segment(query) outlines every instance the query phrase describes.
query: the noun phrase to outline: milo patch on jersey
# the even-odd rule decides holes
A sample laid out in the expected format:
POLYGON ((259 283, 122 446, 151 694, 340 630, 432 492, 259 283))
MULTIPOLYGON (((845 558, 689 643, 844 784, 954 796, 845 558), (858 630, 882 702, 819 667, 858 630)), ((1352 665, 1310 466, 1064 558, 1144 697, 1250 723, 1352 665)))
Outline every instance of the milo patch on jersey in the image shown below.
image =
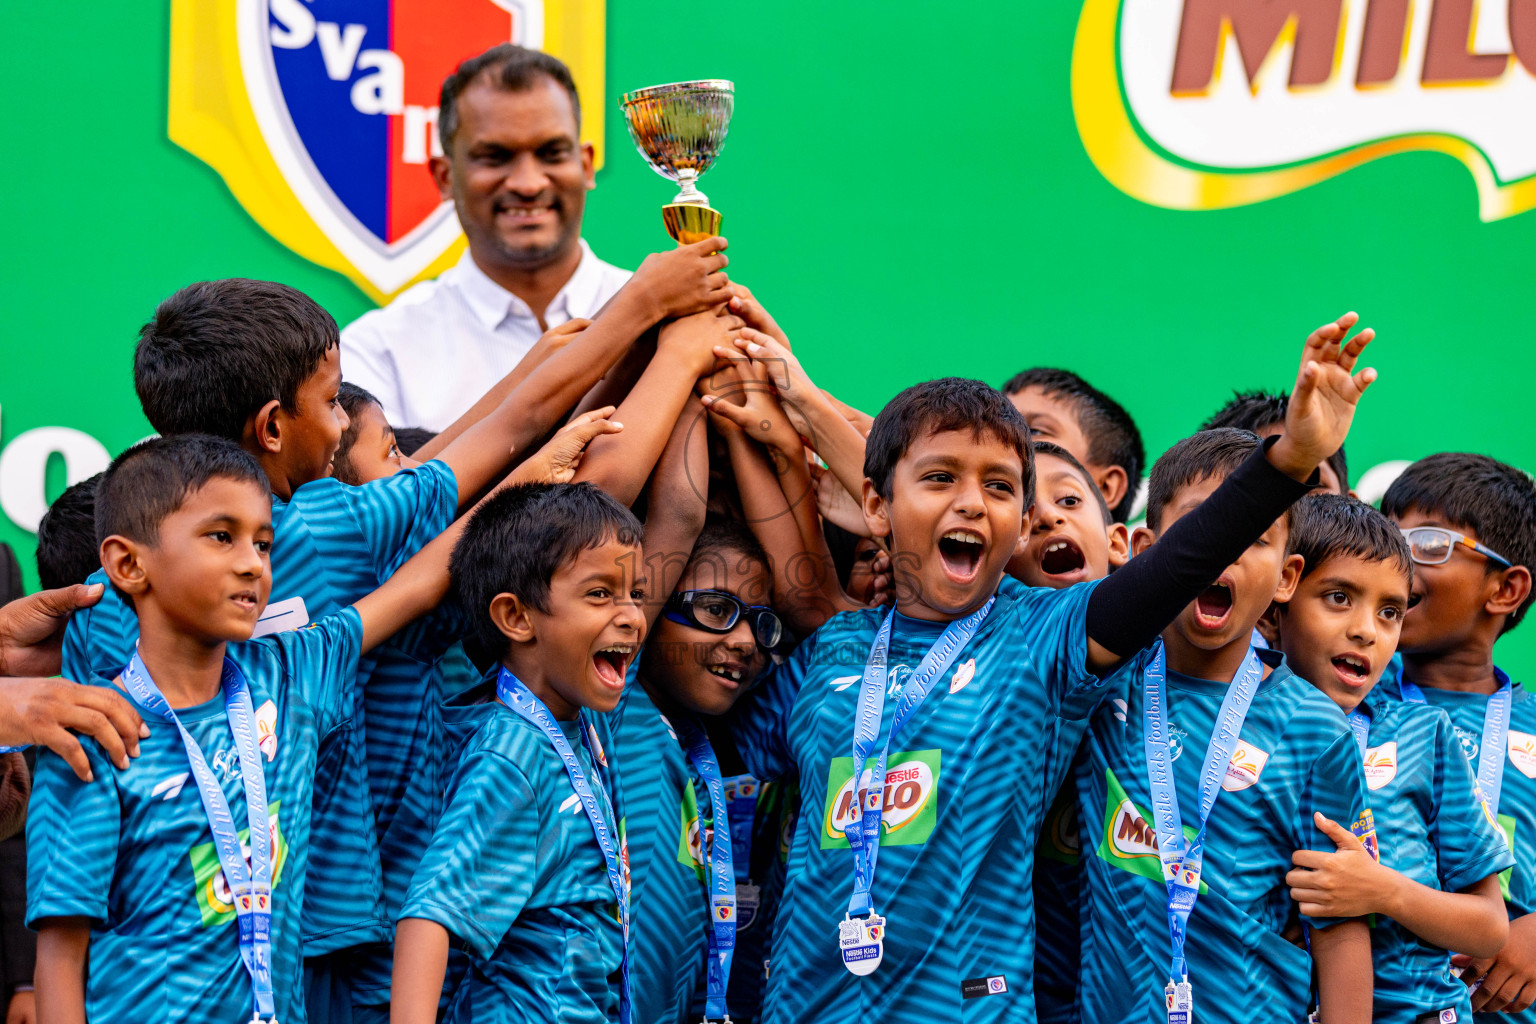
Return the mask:
POLYGON ((1076 806, 1076 791, 1069 781, 1059 791, 1046 816, 1037 848, 1037 856, 1062 863, 1074 864, 1079 861, 1081 850, 1081 841, 1078 827, 1079 819, 1076 806))
MULTIPOLYGON (((890 755, 881 800, 882 846, 914 845, 926 842, 935 827, 937 812, 937 788, 940 776, 942 751, 937 749, 895 752, 890 755)), ((869 768, 863 773, 859 793, 855 797, 852 757, 833 758, 829 767, 823 826, 820 843, 822 849, 849 849, 845 830, 860 817, 860 804, 867 801, 869 768)))
POLYGON ((701 827, 695 791, 691 783, 684 787, 680 804, 680 832, 676 858, 678 863, 693 870, 701 882, 706 879, 701 827))
MULTIPOLYGON (((236 920, 233 896, 219 860, 215 843, 211 841, 192 847, 189 854, 193 869, 197 898, 203 926, 208 927, 230 924, 236 920)), ((269 831, 273 862, 273 889, 279 883, 288 854, 288 846, 279 823, 280 802, 269 804, 269 831)), ((237 832, 248 865, 250 859, 249 828, 237 832)))
MULTIPOLYGON (((1132 800, 1112 770, 1106 770, 1106 802, 1097 853, 1099 858, 1125 871, 1161 883, 1165 880, 1153 815, 1132 800)), ((1187 842, 1194 839, 1196 831, 1187 824, 1183 830, 1187 842)), ((1203 880, 1199 885, 1199 892, 1204 895, 1209 889, 1203 880)))

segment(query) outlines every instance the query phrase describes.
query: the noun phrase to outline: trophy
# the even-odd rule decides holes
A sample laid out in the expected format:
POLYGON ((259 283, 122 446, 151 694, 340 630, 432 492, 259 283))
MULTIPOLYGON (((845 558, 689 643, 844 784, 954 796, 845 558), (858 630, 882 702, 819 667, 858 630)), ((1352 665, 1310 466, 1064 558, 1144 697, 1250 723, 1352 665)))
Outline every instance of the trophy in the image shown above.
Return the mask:
POLYGON ((663 218, 668 233, 684 246, 718 234, 723 216, 708 205, 708 198, 696 188, 697 179, 712 166, 724 142, 733 109, 734 83, 723 80, 702 80, 654 86, 625 94, 621 102, 631 137, 644 158, 657 173, 680 184, 681 190, 671 203, 663 206, 663 218))

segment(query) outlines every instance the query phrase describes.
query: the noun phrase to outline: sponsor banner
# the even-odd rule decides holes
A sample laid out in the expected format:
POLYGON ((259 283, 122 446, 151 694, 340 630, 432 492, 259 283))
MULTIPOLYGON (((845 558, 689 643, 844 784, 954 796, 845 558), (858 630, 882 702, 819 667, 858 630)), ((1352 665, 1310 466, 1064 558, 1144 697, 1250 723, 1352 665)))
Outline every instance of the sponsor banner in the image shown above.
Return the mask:
MULTIPOLYGON (((926 842, 933 830, 937 816, 937 789, 940 775, 942 750, 937 749, 892 753, 888 762, 882 806, 882 846, 912 845, 926 842)), ((852 757, 832 759, 829 770, 820 846, 824 849, 847 849, 846 828, 856 820, 869 775, 867 768, 861 780, 859 799, 855 799, 852 757)))

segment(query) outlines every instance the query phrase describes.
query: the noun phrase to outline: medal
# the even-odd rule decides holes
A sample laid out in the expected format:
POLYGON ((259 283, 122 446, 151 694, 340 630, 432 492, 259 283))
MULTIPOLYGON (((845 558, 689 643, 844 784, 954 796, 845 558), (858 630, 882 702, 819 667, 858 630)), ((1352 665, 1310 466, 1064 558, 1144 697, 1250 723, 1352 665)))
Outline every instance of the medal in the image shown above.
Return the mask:
POLYGON ((1168 1024, 1193 1024, 1192 988, 1186 975, 1183 980, 1175 983, 1171 978, 1165 988, 1165 996, 1168 1024))
POLYGON ((883 957, 883 949, 886 930, 884 918, 876 915, 871 911, 867 918, 861 919, 844 916, 844 921, 839 923, 839 950, 845 967, 855 976, 866 976, 872 974, 879 966, 883 957))

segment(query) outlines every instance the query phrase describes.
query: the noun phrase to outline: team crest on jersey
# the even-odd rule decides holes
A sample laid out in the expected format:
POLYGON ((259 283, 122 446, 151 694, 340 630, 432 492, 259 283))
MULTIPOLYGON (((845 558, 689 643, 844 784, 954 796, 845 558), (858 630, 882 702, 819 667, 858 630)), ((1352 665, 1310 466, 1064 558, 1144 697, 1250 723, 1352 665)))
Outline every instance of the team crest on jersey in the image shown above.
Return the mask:
POLYGON ((950 682, 949 693, 955 693, 970 683, 974 677, 976 665, 975 659, 971 658, 957 668, 950 682))
POLYGON ((567 62, 583 98, 583 139, 595 145, 600 165, 604 115, 604 0, 172 0, 167 130, 171 139, 216 169, 245 210, 278 241, 312 261, 344 274, 381 303, 414 281, 446 270, 462 249, 462 235, 451 203, 441 201, 426 165, 429 157, 440 153, 437 131, 439 86, 458 63, 500 43, 513 42, 549 52, 567 62))
POLYGON ((274 760, 278 747, 278 739, 276 731, 277 711, 275 703, 269 699, 256 709, 255 716, 258 733, 258 747, 269 763, 274 760))
POLYGON ((591 741, 592 749, 597 765, 605 770, 608 766, 605 751, 594 725, 588 723, 588 734, 591 741))
POLYGON ((849 847, 845 830, 860 818, 859 804, 880 799, 882 828, 881 846, 922 844, 930 837, 937 819, 937 792, 941 768, 941 749, 905 752, 893 752, 889 759, 883 792, 877 795, 868 793, 869 769, 865 768, 857 797, 855 796, 852 758, 833 758, 829 768, 823 827, 820 844, 822 849, 841 849, 849 847))
POLYGON ((1510 762, 1526 777, 1536 779, 1536 736, 1511 729, 1508 734, 1508 750, 1510 762))
MULTIPOLYGON (((226 924, 236 920, 235 900, 219 861, 215 843, 210 841, 193 847, 189 854, 194 873, 197 900, 203 926, 208 927, 226 924)), ((279 823, 280 802, 269 805, 269 830, 273 863, 272 886, 276 889, 288 856, 288 845, 279 823)), ((242 845, 242 853, 248 864, 250 859, 249 828, 238 831, 238 836, 242 845)))
POLYGON ((1374 791, 1382 788, 1392 781, 1397 772, 1398 760, 1397 744, 1394 740, 1381 745, 1368 749, 1363 762, 1364 775, 1369 789, 1374 791))
POLYGON ((1231 757, 1222 786, 1225 791, 1234 792, 1246 789, 1257 783, 1269 757, 1268 753, 1249 742, 1240 740, 1231 757))
POLYGON ((1473 767, 1475 774, 1480 750, 1480 737, 1471 731, 1452 725, 1457 737, 1464 756, 1473 767))

